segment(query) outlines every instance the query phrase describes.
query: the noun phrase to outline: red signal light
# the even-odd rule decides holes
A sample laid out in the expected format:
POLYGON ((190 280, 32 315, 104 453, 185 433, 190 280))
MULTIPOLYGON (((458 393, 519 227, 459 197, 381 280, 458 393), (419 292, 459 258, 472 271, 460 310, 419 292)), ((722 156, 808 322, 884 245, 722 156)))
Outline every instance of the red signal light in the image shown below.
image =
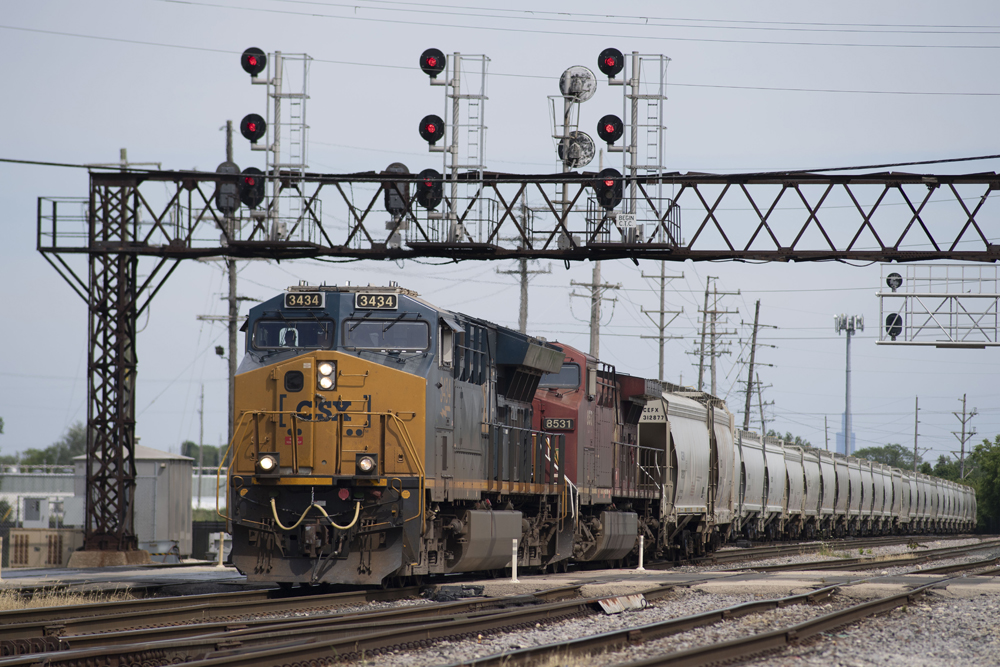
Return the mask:
POLYGON ((267 58, 265 53, 259 48, 253 47, 245 50, 241 57, 241 65, 243 69, 253 77, 255 77, 259 74, 266 68, 267 58))
POLYGON ((614 181, 612 180, 605 180, 604 182, 605 186, 610 187, 614 185, 614 181))
POLYGON ((433 146, 439 140, 444 136, 445 131, 443 118, 436 115, 432 114, 424 117, 420 122, 419 129, 420 136, 426 141, 433 146))
POLYGON ((609 114, 601 118, 598 123, 597 128, 598 134, 602 140, 606 141, 609 145, 621 138, 624 130, 624 126, 622 121, 617 115, 609 114))
POLYGON ((446 68, 446 58, 440 50, 435 48, 431 48, 426 50, 421 54, 420 63, 421 70, 433 80, 446 68))
POLYGON ((240 126, 241 134, 253 144, 254 144, 266 134, 266 121, 258 114, 249 114, 242 119, 240 126))
POLYGON ((252 177, 247 177, 243 180, 247 186, 254 186, 255 184, 255 179, 252 177))
POLYGON ((612 48, 607 48, 600 53, 598 60, 598 66, 601 72, 610 78, 612 78, 620 72, 624 68, 623 55, 618 49, 612 48))

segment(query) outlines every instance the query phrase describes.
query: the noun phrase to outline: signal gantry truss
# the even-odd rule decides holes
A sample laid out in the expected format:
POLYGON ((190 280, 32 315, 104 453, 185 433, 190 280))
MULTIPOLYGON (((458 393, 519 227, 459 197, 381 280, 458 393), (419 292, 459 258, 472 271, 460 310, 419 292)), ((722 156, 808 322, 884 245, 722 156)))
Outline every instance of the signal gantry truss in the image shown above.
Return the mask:
POLYGON ((281 206, 273 195, 261 211, 241 209, 228 218, 216 206, 214 194, 218 183, 239 184, 239 175, 178 171, 91 172, 87 199, 39 198, 36 247, 88 304, 90 323, 86 548, 124 550, 136 548, 132 511, 134 492, 134 392, 136 377, 135 319, 183 259, 214 256, 286 259, 320 257, 375 260, 438 257, 456 260, 543 258, 570 260, 638 259, 673 260, 912 262, 934 260, 996 262, 1000 257, 996 241, 1000 177, 995 173, 948 175, 893 173, 827 175, 815 172, 722 175, 691 173, 627 179, 630 215, 621 218, 599 206, 594 196, 595 173, 520 175, 486 172, 459 175, 460 188, 444 188, 443 213, 420 208, 410 189, 422 179, 397 173, 293 174, 278 179, 277 197, 295 198, 301 206, 281 206), (89 258, 85 281, 71 263, 72 254, 89 258), (456 239, 449 213, 461 224, 466 233, 456 239), (389 193, 394 203, 391 216, 383 203, 389 193), (152 264, 138 273, 141 258, 152 264))

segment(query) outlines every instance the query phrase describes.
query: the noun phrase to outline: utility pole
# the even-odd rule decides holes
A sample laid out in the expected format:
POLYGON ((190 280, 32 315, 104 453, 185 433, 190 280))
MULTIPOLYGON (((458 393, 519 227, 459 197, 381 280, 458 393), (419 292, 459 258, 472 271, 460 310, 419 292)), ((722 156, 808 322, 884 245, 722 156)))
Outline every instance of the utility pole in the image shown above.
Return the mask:
POLYGON ((852 335, 859 331, 863 331, 864 327, 863 316, 847 316, 842 314, 835 317, 835 330, 838 334, 842 331, 846 332, 846 380, 845 403, 845 444, 844 453, 848 455, 853 454, 850 377, 850 344, 852 335))
POLYGON ((752 334, 750 354, 749 367, 747 380, 746 397, 744 415, 744 430, 749 430, 750 415, 752 391, 752 383, 754 375, 754 368, 756 344, 759 320, 760 304, 759 298, 755 305, 755 310, 754 325, 752 334))
MULTIPOLYGON (((606 299, 602 296, 607 289, 620 289, 622 284, 601 283, 601 264, 597 260, 594 264, 592 283, 583 283, 571 280, 571 285, 589 288, 591 304, 590 333, 590 346, 589 355, 599 359, 599 343, 601 308, 601 300, 615 301, 612 299, 606 299)), ((570 296, 579 297, 586 297, 586 294, 578 294, 574 291, 570 296)))
POLYGON ((951 432, 959 439, 961 448, 959 453, 960 469, 960 479, 965 479, 965 445, 976 433, 976 429, 967 430, 966 425, 972 418, 978 414, 974 407, 970 413, 966 413, 966 394, 963 394, 962 400, 962 412, 960 418, 957 412, 952 413, 961 421, 961 435, 957 432, 951 432))
MULTIPOLYGON (((519 321, 519 329, 521 333, 527 333, 528 307, 528 275, 543 274, 551 273, 551 266, 547 266, 544 270, 528 270, 528 260, 525 258, 520 258, 518 269, 512 270, 504 270, 496 269, 497 274, 510 275, 517 275, 520 279, 520 298, 519 321)), ((522 215, 524 220, 527 221, 527 217, 530 212, 522 197, 522 215)))
POLYGON ((704 381, 704 364, 706 336, 708 301, 710 294, 710 281, 718 277, 706 276, 706 286, 704 299, 702 326, 699 362, 698 384, 697 387, 699 392, 703 391, 704 381))
POLYGON ((646 310, 640 306, 641 311, 653 320, 651 314, 659 313, 658 336, 640 336, 640 338, 659 340, 659 381, 664 382, 664 341, 682 338, 678 336, 665 336, 665 330, 683 311, 683 307, 678 311, 665 311, 665 287, 667 280, 684 278, 683 272, 678 276, 667 276, 665 272, 666 261, 661 261, 661 270, 659 276, 652 276, 641 273, 642 278, 658 278, 660 282, 660 310, 646 310), (673 315, 669 322, 665 322, 665 314, 673 315))
POLYGON ((199 467, 197 482, 198 486, 197 496, 198 500, 198 507, 200 510, 200 505, 202 489, 203 446, 204 428, 204 384, 201 385, 199 416, 200 418, 198 465, 199 467))
POLYGON ((756 375, 757 385, 758 399, 761 424, 761 437, 765 436, 767 432, 766 427, 766 422, 764 412, 764 406, 773 404, 770 402, 766 403, 762 401, 762 393, 763 387, 760 381, 759 374, 756 375))
POLYGON ((717 341, 722 336, 734 335, 736 331, 725 330, 721 331, 717 330, 717 316, 725 314, 736 314, 738 310, 718 310, 718 296, 734 296, 740 294, 739 289, 735 292, 719 292, 716 286, 710 284, 710 280, 718 280, 718 277, 708 277, 706 284, 706 296, 705 307, 703 312, 701 348, 699 354, 699 391, 704 391, 704 358, 706 354, 706 327, 708 327, 709 348, 711 395, 717 395, 716 370, 716 357, 726 354, 728 350, 721 351, 717 350, 717 341), (713 296, 713 304, 711 310, 708 309, 708 295, 713 296))
MULTIPOLYGON (((232 442, 234 431, 235 390, 235 376, 237 368, 237 340, 238 330, 237 323, 238 313, 237 278, 236 259, 227 257, 226 262, 228 274, 229 289, 228 302, 228 350, 229 354, 228 363, 228 442, 232 442)), ((232 120, 226 120, 226 150, 227 162, 233 163, 232 120)), ((226 220, 231 239, 235 237, 235 220, 230 214, 226 220)), ((199 497, 201 491, 199 485, 199 497)))
POLYGON ((829 451, 828 425, 827 415, 824 415, 824 423, 825 443, 825 447, 826 451, 829 451))

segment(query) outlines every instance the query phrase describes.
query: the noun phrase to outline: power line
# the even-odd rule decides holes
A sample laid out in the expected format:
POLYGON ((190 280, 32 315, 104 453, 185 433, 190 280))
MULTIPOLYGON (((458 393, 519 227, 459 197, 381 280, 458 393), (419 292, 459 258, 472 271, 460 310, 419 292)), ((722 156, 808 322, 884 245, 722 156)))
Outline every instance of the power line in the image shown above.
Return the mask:
MULTIPOLYGON (((752 21, 724 19, 698 19, 617 14, 613 15, 578 12, 563 12, 511 9, 496 7, 487 8, 463 5, 428 4, 395 0, 367 0, 365 8, 377 11, 406 11, 424 14, 453 15, 475 18, 508 18, 512 20, 585 23, 598 23, 602 25, 627 25, 639 27, 675 27, 687 29, 719 29, 826 33, 835 32, 870 34, 962 34, 985 35, 996 34, 995 26, 907 24, 860 24, 817 22, 752 21), (503 12, 507 15, 484 14, 483 11, 503 12), (384 10, 376 5, 388 5, 394 8, 384 10), (401 6, 419 8, 411 10, 397 9, 401 6), (448 10, 465 10, 478 13, 463 13, 448 10), (696 25, 703 22, 710 25, 696 25)), ((316 0, 271 0, 279 3, 349 8, 357 10, 360 5, 336 2, 320 2, 316 0)))
MULTIPOLYGON (((354 14, 330 14, 218 4, 209 2, 189 0, 156 0, 162 3, 270 14, 306 17, 312 19, 319 18, 439 28, 448 28, 529 34, 566 36, 568 32, 561 30, 548 30, 508 27, 493 25, 450 24, 437 22, 359 16, 354 14)), ((815 46, 853 48, 942 49, 987 50, 1000 49, 1000 45, 948 44, 870 44, 843 42, 804 42, 765 40, 684 37, 670 36, 669 38, 644 35, 610 35, 606 32, 590 33, 573 31, 572 37, 594 37, 624 39, 648 39, 660 41, 710 43, 791 46, 815 46)), ((472 15, 468 18, 492 18, 488 16, 476 17, 472 15)), ((358 5, 351 5, 349 9, 356 9, 358 5)))
MULTIPOLYGON (((840 94, 892 95, 917 96, 1000 97, 1000 92, 966 91, 901 91, 791 87, 688 83, 672 81, 670 87, 695 88, 709 88, 740 90, 752 90, 774 92, 794 92, 840 94)), ((7 25, 0 25, 0 29, 110 42, 233 55, 240 54, 241 51, 131 39, 111 37, 7 25)), ((414 67, 379 63, 336 60, 315 58, 312 62, 319 63, 411 71, 414 67)), ((554 80, 555 76, 550 76, 497 72, 493 71, 490 76, 547 80, 554 80)))

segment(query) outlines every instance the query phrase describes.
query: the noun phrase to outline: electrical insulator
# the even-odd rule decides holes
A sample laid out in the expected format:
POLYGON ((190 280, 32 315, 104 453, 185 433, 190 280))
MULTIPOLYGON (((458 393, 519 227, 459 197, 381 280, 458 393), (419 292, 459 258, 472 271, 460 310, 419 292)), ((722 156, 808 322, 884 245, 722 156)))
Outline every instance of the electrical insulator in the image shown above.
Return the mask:
POLYGON ((447 61, 443 52, 435 48, 429 48, 422 53, 420 59, 420 69, 432 79, 445 70, 447 61))
POLYGON ((264 136, 266 132, 266 121, 258 114, 249 114, 242 119, 240 126, 241 134, 253 144, 256 144, 258 140, 264 136))
POLYGON ((440 139, 444 136, 445 129, 444 122, 439 116, 432 114, 423 118, 420 122, 419 130, 420 136, 432 146, 440 139))
POLYGON ((264 52, 260 48, 252 47, 244 51, 241 58, 241 64, 243 69, 253 77, 255 77, 266 68, 267 58, 264 52))
POLYGON ((611 168, 606 168, 599 173, 594 185, 596 197, 599 205, 608 210, 615 208, 621 201, 623 197, 623 186, 621 173, 615 169, 611 168))
POLYGON ((241 202, 250 209, 254 209, 263 201, 265 193, 265 177, 262 171, 254 167, 250 167, 243 170, 241 176, 239 189, 241 202))
POLYGON ((613 144, 617 140, 622 137, 624 129, 623 121, 617 115, 609 114, 601 118, 597 126, 597 131, 600 138, 609 144, 613 144))
POLYGON ((416 198, 419 205, 427 209, 434 209, 439 205, 443 197, 443 188, 442 175, 437 171, 433 169, 425 169, 419 173, 419 179, 416 190, 416 198))
POLYGON ((600 53, 598 61, 598 66, 601 72, 611 78, 615 77, 624 68, 624 58, 622 52, 614 48, 607 48, 600 53))

